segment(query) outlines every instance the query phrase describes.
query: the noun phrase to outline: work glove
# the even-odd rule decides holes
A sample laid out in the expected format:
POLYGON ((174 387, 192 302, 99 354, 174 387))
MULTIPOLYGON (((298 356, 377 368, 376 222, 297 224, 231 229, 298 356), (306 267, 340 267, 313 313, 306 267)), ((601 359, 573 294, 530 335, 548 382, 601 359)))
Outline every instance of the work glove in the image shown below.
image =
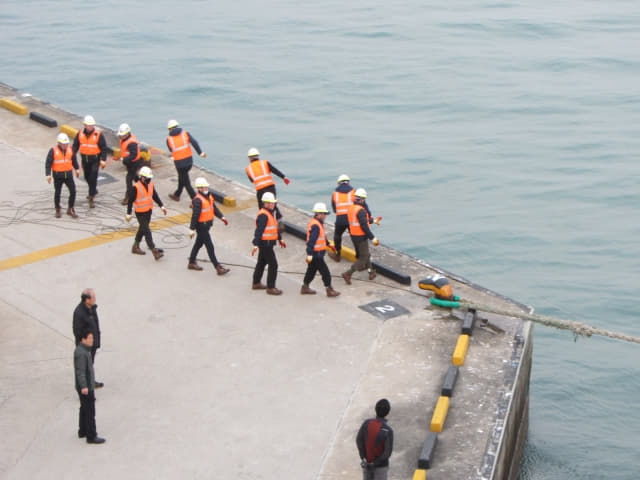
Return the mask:
POLYGON ((100 164, 101 169, 104 169, 106 166, 106 161, 102 160, 101 159, 100 164))
POLYGON ((206 158, 207 156, 206 152, 202 152, 200 156, 203 158, 206 158))
POLYGON ((337 254, 337 251, 334 245, 328 245, 329 250, 335 254, 337 254))
POLYGON ((164 215, 166 216, 167 214, 167 209, 163 206, 162 205, 161 209, 164 215))
POLYGON ((378 246, 379 245, 379 241, 377 237, 374 237, 373 241, 372 239, 372 242, 374 246, 378 246))
POLYGON ((380 223, 382 219, 382 218, 383 217, 379 216, 374 219, 373 223, 377 225, 380 225, 380 223))
POLYGON ((51 184, 52 178, 50 175, 48 176, 46 176, 47 183, 50 184, 51 184))
POLYGON ((282 240, 278 240, 279 244, 281 248, 286 248, 286 243, 282 240))
POLYGON ((196 232, 195 230, 190 230, 189 232, 189 236, 191 239, 195 236, 196 232))
POLYGON ((290 184, 290 179, 287 177, 286 177, 283 179, 285 184, 288 185, 290 184))
POLYGON ((258 250, 258 246, 253 246, 251 252, 251 256, 254 256, 255 254, 258 250))
POLYGON ((229 222, 228 221, 225 217, 222 217, 221 220, 224 224, 226 226, 228 226, 229 222))
POLYGON ((79 178, 80 174, 80 172, 77 168, 75 171, 76 178, 79 178))
POLYGON ((306 258, 306 263, 309 264, 312 262, 313 258, 311 255, 307 255, 306 258))
POLYGON ((125 216, 125 220, 128 222, 130 222, 130 221, 132 217, 132 215, 130 214, 126 214, 125 216))

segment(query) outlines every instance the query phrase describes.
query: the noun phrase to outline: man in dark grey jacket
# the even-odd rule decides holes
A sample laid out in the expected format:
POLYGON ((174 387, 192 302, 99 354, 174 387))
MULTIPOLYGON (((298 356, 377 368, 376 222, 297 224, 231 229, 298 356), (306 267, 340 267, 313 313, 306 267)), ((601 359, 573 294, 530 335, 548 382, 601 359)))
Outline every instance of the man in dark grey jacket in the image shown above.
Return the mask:
POLYGON ((88 328, 81 333, 81 341, 76 347, 74 353, 75 387, 80 399, 78 438, 86 438, 87 443, 94 444, 101 444, 106 441, 97 435, 95 420, 95 381, 91 353, 91 349, 94 341, 93 334, 88 328))
POLYGON ((390 402, 386 399, 380 399, 375 406, 376 417, 365 420, 359 430, 356 438, 356 442, 361 462, 361 466, 363 470, 363 480, 387 480, 389 464, 389 459, 393 450, 393 431, 386 418, 390 411, 390 402))
MULTIPOLYGON (((101 345, 101 335, 99 321, 97 311, 96 296, 94 290, 90 288, 85 288, 81 295, 81 301, 74 310, 73 319, 73 331, 75 339, 75 344, 79 345, 81 341, 81 333, 86 330, 92 331, 94 340, 91 352, 92 364, 95 360, 95 355, 97 350, 101 345)), ((104 386, 104 383, 95 381, 95 387, 100 388, 104 386)))

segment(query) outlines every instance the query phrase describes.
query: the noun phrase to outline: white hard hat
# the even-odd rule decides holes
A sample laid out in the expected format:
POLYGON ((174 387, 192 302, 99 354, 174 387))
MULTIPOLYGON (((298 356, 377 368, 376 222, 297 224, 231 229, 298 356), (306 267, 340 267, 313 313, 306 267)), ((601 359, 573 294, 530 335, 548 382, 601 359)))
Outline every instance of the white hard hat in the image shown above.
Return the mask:
POLYGON ((313 208, 313 212, 316 213, 329 213, 325 203, 321 202, 316 202, 313 208))
POLYGON ((118 132, 117 131, 118 136, 123 136, 131 132, 130 126, 126 123, 122 123, 119 127, 118 132))
POLYGON ((342 174, 338 177, 337 182, 338 184, 344 182, 349 182, 350 180, 349 176, 345 174, 342 174))
POLYGON ((209 187, 209 183, 207 181, 204 177, 199 177, 195 179, 195 186, 196 188, 209 187))
POLYGON ((168 129, 171 129, 179 126, 178 120, 172 119, 168 121, 167 126, 168 129))
POLYGON ((261 199, 263 203, 276 203, 277 201, 273 193, 269 192, 265 192, 262 196, 261 199))
POLYGON ((259 150, 257 148, 253 147, 249 149, 247 155, 249 157, 255 156, 259 156, 260 154, 259 150))
POLYGON ((363 188, 357 188, 354 195, 357 197, 365 199, 367 198, 367 193, 365 189, 363 188))
POLYGON ((84 118, 84 122, 83 120, 84 125, 88 125, 91 126, 96 124, 94 117, 90 115, 86 115, 84 118))
POLYGON ((66 133, 59 133, 57 136, 57 142, 63 144, 67 144, 69 143, 69 139, 66 133))
POLYGON ((149 179, 153 178, 152 170, 149 167, 145 166, 141 168, 138 174, 140 175, 138 176, 149 178, 149 179))

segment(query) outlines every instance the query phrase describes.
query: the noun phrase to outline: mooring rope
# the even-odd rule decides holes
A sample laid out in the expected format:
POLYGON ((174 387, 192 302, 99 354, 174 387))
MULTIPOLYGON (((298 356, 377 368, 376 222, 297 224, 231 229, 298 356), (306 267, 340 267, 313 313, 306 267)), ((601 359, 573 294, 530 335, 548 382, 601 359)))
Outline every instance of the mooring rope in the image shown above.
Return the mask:
POLYGON ((507 310, 502 310, 489 306, 466 301, 461 299, 460 302, 460 308, 469 308, 484 312, 497 314, 499 315, 519 318, 523 320, 527 320, 547 326, 563 330, 568 330, 574 333, 575 337, 581 336, 586 337, 597 336, 601 336, 633 343, 640 344, 640 337, 633 336, 598 328, 579 322, 561 319, 549 316, 534 314, 529 314, 507 310))

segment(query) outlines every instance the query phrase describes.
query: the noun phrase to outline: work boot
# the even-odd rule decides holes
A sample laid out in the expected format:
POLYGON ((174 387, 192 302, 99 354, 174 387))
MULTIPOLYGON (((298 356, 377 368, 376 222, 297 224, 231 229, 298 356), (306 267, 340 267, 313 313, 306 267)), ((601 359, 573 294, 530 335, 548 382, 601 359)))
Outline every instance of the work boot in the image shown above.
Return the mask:
POLYGON ((329 251, 328 254, 329 258, 337 262, 339 262, 341 261, 341 257, 339 254, 332 251, 329 251))
POLYGON ((73 207, 69 207, 67 210, 67 215, 68 215, 75 219, 76 218, 78 218, 78 216, 75 212, 74 208, 73 207))
POLYGON ((341 275, 344 280, 345 280, 346 284, 351 285, 351 279, 352 273, 348 270, 341 275))
POLYGON ((133 254, 144 255, 147 253, 139 247, 139 243, 138 242, 134 242, 131 252, 133 254))
POLYGON ((188 269, 191 270, 201 271, 204 269, 195 262, 193 262, 188 264, 188 269))
POLYGON ((305 284, 302 285, 300 292, 302 294, 316 294, 316 291, 312 289, 307 285, 305 284))
POLYGON ((164 256, 164 254, 162 250, 157 248, 153 248, 152 253, 154 257, 155 260, 158 260, 164 256))
POLYGON ((272 288, 268 288, 266 289, 266 293, 270 295, 281 295, 283 291, 275 287, 272 288))
POLYGON ((371 280, 375 279, 377 275, 375 271, 373 269, 368 272, 368 276, 369 280, 371 280))
POLYGON ((262 290, 267 289, 267 286, 261 283, 254 283, 252 287, 253 290, 262 290))
POLYGON ((89 209, 90 208, 95 208, 94 197, 92 196, 88 196, 89 209))
POLYGON ((222 265, 220 264, 215 267, 215 268, 218 275, 223 275, 229 272, 230 270, 222 265))
POLYGON ((55 209, 55 217, 57 218, 61 218, 61 210, 59 207, 55 209))
POLYGON ((180 197, 172 193, 168 195, 170 199, 174 200, 175 201, 179 201, 180 199, 180 197))
POLYGON ((339 292, 335 290, 330 286, 326 288, 326 293, 327 297, 336 297, 340 295, 340 292, 339 292))
POLYGON ((121 204, 122 205, 127 205, 128 203, 128 195, 124 195, 126 196, 122 199, 121 204))

